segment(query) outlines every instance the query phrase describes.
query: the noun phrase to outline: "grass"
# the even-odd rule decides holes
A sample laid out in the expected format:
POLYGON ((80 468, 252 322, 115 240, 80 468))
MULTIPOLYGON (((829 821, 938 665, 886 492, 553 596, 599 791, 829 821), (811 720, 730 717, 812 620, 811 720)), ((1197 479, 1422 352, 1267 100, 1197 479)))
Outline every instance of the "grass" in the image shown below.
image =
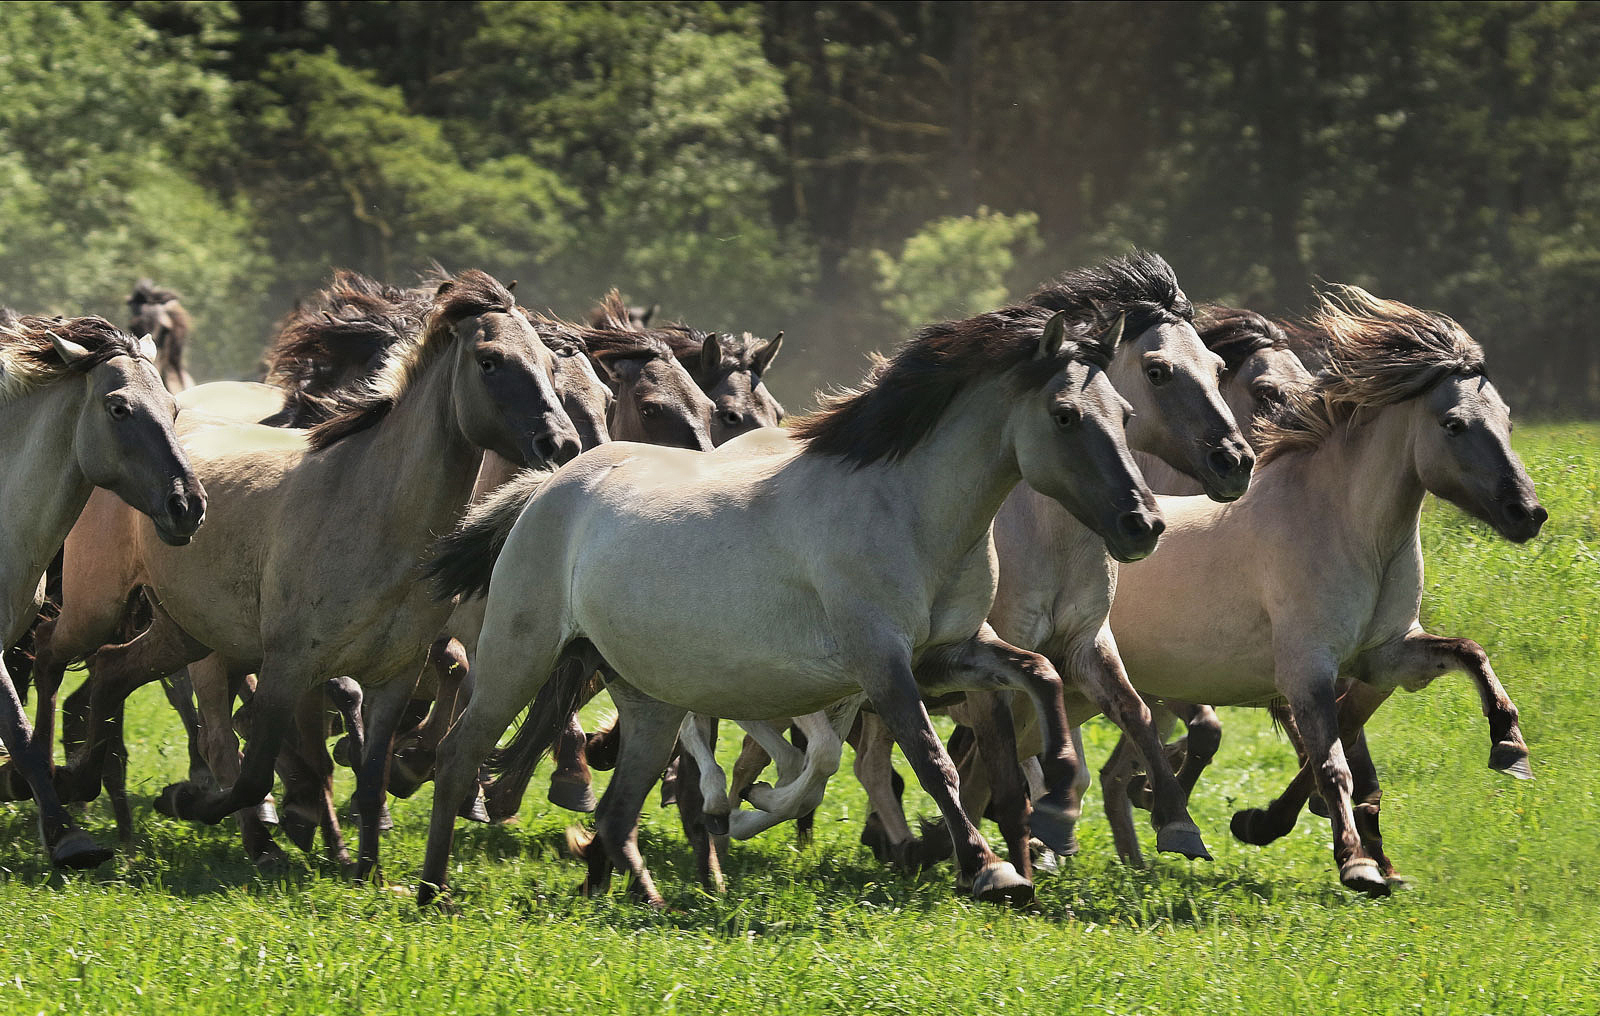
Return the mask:
MULTIPOLYGON (((1457 677, 1391 701, 1373 722, 1372 742, 1384 784, 1386 846, 1417 888, 1383 901, 1354 898, 1336 884, 1326 822, 1306 815, 1292 835, 1264 850, 1234 843, 1226 829, 1233 808, 1267 801, 1289 777, 1294 754, 1256 711, 1226 710, 1223 752, 1197 792, 1194 810, 1217 860, 1193 864, 1161 857, 1148 872, 1120 867, 1092 795, 1079 859, 1040 881, 1037 913, 1016 914, 956 898, 948 866, 915 880, 884 871, 856 841, 865 798, 847 774, 831 786, 812 847, 797 851, 785 827, 733 849, 728 894, 715 899, 693 888, 688 851, 671 813, 647 812, 643 849, 672 910, 647 913, 620 895, 593 901, 572 896, 582 870, 562 853, 567 813, 546 812, 532 794, 520 825, 462 828, 455 855, 460 915, 419 914, 410 896, 425 837, 426 795, 395 805, 396 830, 383 844, 391 886, 350 884, 327 861, 299 856, 286 874, 262 879, 244 862, 230 826, 195 828, 155 816, 149 800, 186 767, 175 720, 156 688, 139 693, 129 721, 138 846, 89 876, 52 873, 34 843, 32 806, 0 807, 0 1012, 504 1013, 509 1012, 1148 1012, 1593 1013, 1600 1009, 1599 714, 1593 695, 1600 673, 1600 426, 1570 425, 1519 429, 1518 440, 1553 518, 1535 543, 1515 548, 1448 507, 1430 507, 1425 522, 1429 630, 1480 640, 1520 708, 1538 780, 1521 784, 1488 771, 1486 729, 1469 683, 1457 677)), ((85 821, 106 843, 114 840, 108 809, 97 801, 85 821)), ((1089 755, 1097 765, 1113 742, 1110 728, 1094 728, 1089 755)))

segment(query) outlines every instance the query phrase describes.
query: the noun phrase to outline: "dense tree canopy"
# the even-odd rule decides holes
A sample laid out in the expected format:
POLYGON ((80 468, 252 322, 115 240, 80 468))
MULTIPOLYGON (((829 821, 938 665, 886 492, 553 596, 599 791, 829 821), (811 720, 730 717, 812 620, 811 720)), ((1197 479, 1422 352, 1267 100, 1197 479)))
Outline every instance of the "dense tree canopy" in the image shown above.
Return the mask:
POLYGON ((578 314, 610 285, 701 325, 790 333, 780 393, 800 403, 812 385, 854 374, 861 350, 886 346, 924 317, 982 309, 1082 261, 1144 245, 1165 253, 1196 300, 1228 299, 1280 314, 1304 309, 1316 279, 1348 281, 1452 313, 1481 339, 1521 411, 1551 415, 1600 410, 1600 358, 1589 322, 1600 295, 1600 15, 1588 5, 1499 3, 944 4, 946 3, 227 3, 9 4, 0 9, 0 301, 22 308, 111 313, 143 274, 182 291, 196 316, 195 365, 207 376, 248 372, 272 323, 339 264, 404 282, 433 260, 520 279, 525 300, 578 314))

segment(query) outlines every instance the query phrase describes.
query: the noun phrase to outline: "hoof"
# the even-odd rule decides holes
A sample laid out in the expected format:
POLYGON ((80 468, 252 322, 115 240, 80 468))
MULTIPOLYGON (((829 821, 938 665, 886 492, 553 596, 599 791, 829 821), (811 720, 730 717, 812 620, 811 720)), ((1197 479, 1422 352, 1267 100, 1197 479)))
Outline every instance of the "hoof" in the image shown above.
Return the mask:
POLYGON ((380 810, 378 821, 378 828, 380 832, 387 832, 395 829, 395 823, 385 801, 380 810))
POLYGON ((1054 852, 1066 856, 1076 853, 1075 821, 1066 810, 1050 804, 1035 804, 1029 820, 1029 828, 1033 836, 1054 852))
POLYGON ((256 817, 263 824, 269 826, 275 826, 279 824, 279 816, 274 803, 268 798, 256 807, 256 817))
POLYGON ((311 853, 314 849, 318 822, 314 819, 309 819, 291 809, 284 813, 280 826, 283 831, 298 848, 307 853, 311 853))
POLYGON ((1157 850, 1166 853, 1178 853, 1190 859, 1212 860, 1212 856, 1205 847, 1199 829, 1191 822, 1184 819, 1168 823, 1157 831, 1157 850))
POLYGON ((1307 801, 1307 808, 1315 815, 1325 819, 1330 818, 1330 812, 1327 803, 1320 795, 1315 793, 1310 795, 1307 801))
POLYGON ((1355 858, 1340 866, 1340 881, 1345 887, 1375 898, 1390 896, 1391 888, 1373 860, 1365 858, 1355 858))
POLYGON ((596 809, 597 803, 590 784, 575 774, 557 774, 552 777, 547 795, 548 801, 566 810, 591 815, 596 809))
POLYGON ((491 820, 485 807, 481 793, 474 793, 472 797, 462 805, 458 812, 458 817, 474 823, 485 824, 490 824, 491 820))
POLYGON ((261 874, 269 876, 280 874, 286 872, 289 866, 289 859, 286 853, 275 843, 270 844, 252 857, 252 864, 261 874))
POLYGON ((195 802, 199 795, 197 788, 188 783, 176 783, 166 786, 155 801, 154 806, 157 812, 167 817, 182 820, 190 820, 195 802))
POLYGON ((989 903, 1002 903, 1014 907, 1025 907, 1034 900, 1034 888, 1031 882, 1021 876, 1008 861, 994 861, 982 868, 974 878, 971 893, 974 899, 989 903))
POLYGON ((1054 873, 1060 869, 1060 855, 1036 839, 1030 841, 1029 847, 1033 857, 1033 864, 1036 871, 1054 873))
POLYGON ((417 895, 417 904, 420 909, 431 909, 443 914, 452 915, 459 913, 457 906, 452 902, 445 888, 424 882, 419 884, 417 895))
POLYGON ((702 813, 702 823, 710 836, 725 837, 730 835, 730 819, 728 814, 722 814, 702 813))
POLYGON ((1230 830, 1235 838, 1241 842, 1258 846, 1265 846, 1279 838, 1285 833, 1272 827, 1266 811, 1262 809, 1246 809, 1234 813, 1230 822, 1230 830))
POLYGON ((1489 766, 1492 770, 1501 772, 1520 780, 1531 780, 1534 778, 1529 762, 1526 746, 1512 742, 1499 742, 1491 751, 1489 766))
POLYGON ((52 865, 60 868, 82 870, 95 868, 112 858, 114 851, 98 844, 83 830, 73 829, 63 835, 50 851, 52 865))

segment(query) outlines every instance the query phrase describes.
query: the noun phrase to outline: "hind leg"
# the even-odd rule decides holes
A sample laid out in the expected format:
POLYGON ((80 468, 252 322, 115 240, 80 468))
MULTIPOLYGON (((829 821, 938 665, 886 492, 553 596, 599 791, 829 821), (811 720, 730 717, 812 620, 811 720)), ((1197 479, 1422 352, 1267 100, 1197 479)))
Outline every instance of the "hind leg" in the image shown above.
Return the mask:
POLYGON ((899 867, 914 869, 920 866, 913 855, 915 838, 906 819, 902 799, 903 781, 893 767, 894 740, 888 729, 875 713, 863 713, 855 742, 854 773, 866 792, 870 809, 861 838, 880 860, 892 863, 899 867))
POLYGON ((41 838, 55 866, 70 868, 93 868, 109 859, 113 852, 98 845, 84 832, 76 827, 57 795, 48 767, 40 764, 40 756, 30 749, 31 733, 22 704, 16 693, 4 664, 0 661, 0 739, 9 754, 16 759, 37 803, 41 838))
POLYGON ((550 802, 567 810, 583 813, 592 813, 597 805, 592 790, 592 776, 585 757, 586 735, 575 711, 569 715, 561 735, 557 738, 553 751, 556 768, 551 776, 547 797, 550 802))
POLYGON ((416 685, 415 680, 396 679, 381 687, 368 700, 370 708, 367 716, 367 753, 358 772, 356 794, 360 812, 359 865, 356 876, 365 878, 373 876, 379 862, 380 824, 387 796, 386 787, 396 733, 416 685))
POLYGON ((652 699, 618 680, 608 686, 619 709, 619 722, 623 729, 622 747, 616 770, 596 809, 595 840, 584 851, 590 871, 581 890, 587 895, 605 891, 612 867, 621 868, 631 875, 630 890, 637 898, 653 907, 665 906, 639 853, 637 838, 639 816, 650 792, 671 755, 687 711, 652 699), (596 855, 603 851, 604 861, 596 855))
MULTIPOLYGON (((245 675, 232 676, 226 663, 214 654, 191 665, 188 669, 190 680, 195 690, 200 723, 202 750, 213 778, 203 789, 220 788, 237 782, 242 758, 232 720, 234 691, 245 675)), ((246 808, 234 814, 247 857, 257 866, 268 866, 283 860, 284 853, 273 840, 270 828, 259 808, 246 808)))

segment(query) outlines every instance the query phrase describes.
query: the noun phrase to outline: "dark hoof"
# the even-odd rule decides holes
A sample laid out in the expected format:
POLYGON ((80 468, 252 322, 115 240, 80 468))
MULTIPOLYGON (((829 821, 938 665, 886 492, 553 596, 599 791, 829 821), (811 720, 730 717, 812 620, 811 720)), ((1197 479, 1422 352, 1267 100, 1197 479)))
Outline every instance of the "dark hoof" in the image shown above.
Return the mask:
POLYGON ((187 821, 191 819, 200 793, 194 785, 189 783, 177 783, 166 786, 155 801, 154 806, 158 813, 170 818, 187 821))
POLYGON ((304 852, 311 853, 314 849, 318 823, 315 818, 309 818, 291 808, 286 810, 281 818, 280 827, 293 843, 304 852))
POLYGON ((1493 747, 1490 757, 1489 766, 1492 770, 1501 772, 1520 780, 1530 780, 1534 778, 1529 762, 1527 749, 1524 745, 1513 742, 1500 742, 1493 747))
POLYGON ((481 793, 474 792, 458 811, 458 817, 474 823, 490 824, 491 820, 483 801, 481 793))
POLYGON ((1198 828, 1191 821, 1179 820, 1168 823, 1157 831, 1157 850, 1164 853, 1178 853, 1190 859, 1213 860, 1205 846, 1198 828))
POLYGON ((590 815, 596 810, 597 804, 590 783, 577 774, 558 774, 552 776, 547 795, 548 800, 559 807, 571 811, 590 815))
POLYGON ((1075 822, 1066 810, 1053 805, 1040 803, 1034 805, 1029 821, 1029 828, 1033 836, 1057 854, 1068 855, 1076 852, 1075 822))
POLYGON ((443 887, 424 882, 419 884, 417 895, 417 902, 419 909, 431 909, 446 915, 454 915, 459 913, 459 909, 451 900, 447 890, 443 887))
POLYGON ((1034 888, 1031 882, 1021 876, 1008 861, 994 861, 982 868, 973 880, 971 892, 974 899, 989 903, 1000 903, 1019 908, 1027 906, 1034 900, 1034 888))
POLYGON ((1387 897, 1391 892, 1390 886, 1379 870, 1375 862, 1366 858, 1355 858, 1340 866, 1340 881, 1346 887, 1374 898, 1387 897))
POLYGON ((774 787, 768 783, 763 781, 759 781, 751 784, 743 789, 739 794, 740 799, 748 803, 755 804, 751 797, 751 792, 759 790, 764 793, 774 791, 774 787))
POLYGON ((1325 800, 1318 794, 1312 794, 1307 801, 1307 809, 1317 816, 1326 819, 1330 817, 1330 810, 1325 800))
POLYGON ((724 837, 729 836, 729 816, 725 814, 702 813, 702 823, 709 834, 713 836, 724 837))
POLYGON ((1131 804, 1136 808, 1149 812, 1153 806, 1153 792, 1149 785, 1146 775, 1138 773, 1129 780, 1126 792, 1131 804))
POLYGON ((1246 809, 1234 813, 1230 822, 1230 830, 1235 838, 1242 842, 1258 846, 1268 845, 1284 835, 1286 831, 1275 828, 1269 818, 1269 814, 1263 809, 1246 809))
POLYGON ((341 766, 352 769, 356 767, 355 762, 356 757, 351 751, 351 739, 349 735, 345 735, 336 742, 331 753, 334 762, 341 766))
POLYGON ((73 829, 66 832, 50 851, 52 864, 58 868, 86 870, 95 868, 114 857, 114 851, 98 844, 83 830, 73 829))
POLYGON ((271 876, 285 873, 289 866, 289 859, 286 853, 275 843, 270 843, 252 858, 253 866, 263 875, 271 876))

